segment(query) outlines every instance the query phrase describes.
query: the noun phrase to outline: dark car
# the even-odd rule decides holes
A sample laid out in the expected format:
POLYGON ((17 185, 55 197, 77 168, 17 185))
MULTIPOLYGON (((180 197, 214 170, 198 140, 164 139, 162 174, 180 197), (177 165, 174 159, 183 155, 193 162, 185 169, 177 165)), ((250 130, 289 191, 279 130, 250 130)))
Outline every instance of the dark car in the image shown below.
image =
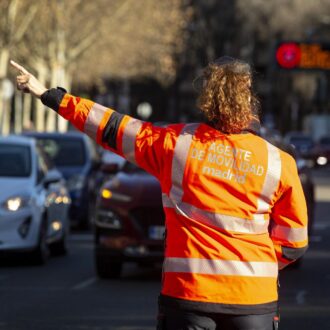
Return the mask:
POLYGON ((315 205, 315 190, 314 183, 312 177, 311 168, 307 165, 305 160, 300 158, 301 159, 297 158, 299 159, 296 159, 299 177, 302 184, 302 186, 304 193, 306 201, 308 214, 308 230, 309 236, 312 234, 313 230, 314 223, 315 205))
POLYGON ((35 138, 55 164, 56 168, 60 171, 66 180, 72 203, 70 207, 69 213, 71 221, 71 225, 82 227, 88 227, 95 211, 95 205, 96 195, 94 187, 96 179, 99 174, 98 170, 100 163, 100 158, 97 150, 90 139, 85 135, 79 132, 57 133, 44 133, 30 132, 24 134, 35 138))
POLYGON ((295 147, 300 156, 301 157, 307 159, 311 159, 314 151, 314 142, 311 136, 301 132, 290 132, 285 136, 284 141, 286 143, 295 147))
MULTIPOLYGON (((161 193, 160 185, 157 179, 129 162, 125 162, 121 170, 117 173, 102 186, 97 201, 96 217, 94 227, 95 249, 95 258, 96 270, 99 277, 104 278, 114 278, 120 276, 123 263, 127 261, 133 261, 143 265, 161 262, 163 258, 164 230, 164 214, 162 206, 161 193)), ((110 171, 115 171, 113 164, 110 171)))
POLYGON ((300 154, 299 150, 301 150, 302 146, 306 141, 306 150, 304 146, 303 150, 306 151, 305 156, 308 154, 308 160, 312 154, 313 143, 310 137, 301 133, 292 133, 287 135, 285 139, 282 139, 277 136, 276 137, 270 132, 266 130, 262 130, 262 137, 282 150, 290 154, 296 161, 299 177, 301 182, 305 197, 307 206, 308 216, 309 221, 308 226, 309 235, 311 235, 313 229, 315 208, 315 189, 311 170, 311 166, 309 166, 309 161, 300 154))
POLYGON ((290 154, 296 161, 298 172, 299 177, 301 182, 305 197, 307 206, 308 216, 308 231, 310 236, 312 232, 314 223, 315 203, 315 189, 310 166, 308 166, 308 162, 306 159, 302 158, 297 149, 290 145, 284 142, 277 142, 275 145, 284 151, 290 154))
POLYGON ((325 136, 321 138, 320 139, 315 147, 314 156, 314 162, 316 166, 329 166, 330 164, 330 136, 325 136))

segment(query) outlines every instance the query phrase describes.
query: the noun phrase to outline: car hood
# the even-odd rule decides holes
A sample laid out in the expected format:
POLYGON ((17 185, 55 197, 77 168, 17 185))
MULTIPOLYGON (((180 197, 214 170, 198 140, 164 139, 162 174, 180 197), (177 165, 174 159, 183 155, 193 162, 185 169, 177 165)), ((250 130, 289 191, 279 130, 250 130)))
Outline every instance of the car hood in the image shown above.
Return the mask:
POLYGON ((29 195, 32 193, 33 185, 33 180, 30 178, 4 178, 0 177, 0 187, 1 185, 0 194, 0 202, 4 201, 10 197, 15 196, 22 196, 29 195))
POLYGON ((145 172, 131 173, 120 172, 111 179, 104 184, 103 187, 108 189, 115 193, 121 194, 125 196, 130 197, 128 203, 133 207, 137 205, 150 205, 154 206, 158 205, 162 205, 161 193, 161 189, 159 181, 156 178, 145 172))

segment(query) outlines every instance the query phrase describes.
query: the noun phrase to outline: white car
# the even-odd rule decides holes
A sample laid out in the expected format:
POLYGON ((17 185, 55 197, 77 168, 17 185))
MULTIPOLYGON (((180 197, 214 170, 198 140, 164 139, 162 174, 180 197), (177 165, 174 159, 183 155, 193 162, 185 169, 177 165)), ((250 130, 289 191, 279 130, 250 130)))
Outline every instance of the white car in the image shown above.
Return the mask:
POLYGON ((69 227, 68 208, 71 201, 62 176, 51 164, 41 149, 37 145, 34 139, 17 136, 0 137, 0 252, 28 252, 34 263, 42 264, 46 261, 50 251, 56 254, 66 254, 67 240, 69 227))

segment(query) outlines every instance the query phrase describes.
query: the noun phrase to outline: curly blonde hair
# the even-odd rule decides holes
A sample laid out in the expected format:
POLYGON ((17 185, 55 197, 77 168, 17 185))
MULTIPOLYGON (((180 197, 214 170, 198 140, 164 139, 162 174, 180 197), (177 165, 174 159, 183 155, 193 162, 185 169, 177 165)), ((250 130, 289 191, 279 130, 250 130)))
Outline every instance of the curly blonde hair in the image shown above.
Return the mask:
POLYGON ((204 71, 203 76, 203 85, 198 102, 199 107, 210 122, 215 128, 227 134, 234 133, 238 133, 247 128, 253 119, 258 121, 259 102, 253 93, 251 88, 252 72, 250 65, 242 61, 227 57, 223 57, 209 64, 204 71))

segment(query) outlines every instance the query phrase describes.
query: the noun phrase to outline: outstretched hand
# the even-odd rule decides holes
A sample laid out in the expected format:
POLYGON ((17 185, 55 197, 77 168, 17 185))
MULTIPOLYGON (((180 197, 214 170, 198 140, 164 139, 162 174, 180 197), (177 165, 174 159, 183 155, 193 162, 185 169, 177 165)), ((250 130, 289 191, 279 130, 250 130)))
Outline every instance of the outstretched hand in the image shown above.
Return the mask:
POLYGON ((41 96, 47 89, 39 80, 30 73, 22 66, 15 62, 11 60, 10 62, 11 66, 15 68, 18 72, 17 78, 16 78, 18 90, 22 90, 26 93, 30 93, 38 98, 42 97, 41 96))

